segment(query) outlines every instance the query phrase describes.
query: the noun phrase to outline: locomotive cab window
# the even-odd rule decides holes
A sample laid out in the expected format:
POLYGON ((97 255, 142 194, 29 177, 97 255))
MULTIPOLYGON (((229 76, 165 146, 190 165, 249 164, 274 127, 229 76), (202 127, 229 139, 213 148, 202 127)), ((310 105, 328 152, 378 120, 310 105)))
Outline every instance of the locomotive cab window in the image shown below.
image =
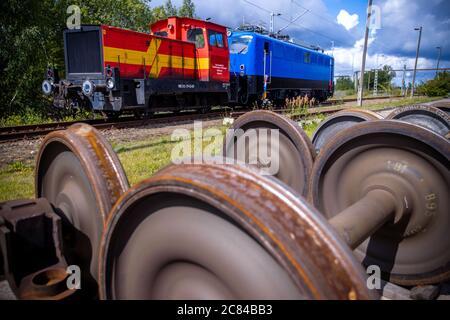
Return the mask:
POLYGON ((217 46, 221 48, 224 48, 225 47, 223 34, 221 33, 216 33, 216 38, 217 46))
POLYGON ((158 32, 154 32, 154 35, 162 37, 168 37, 168 33, 165 31, 160 31, 158 32))
POLYGON ((247 36, 245 35, 237 38, 233 38, 231 41, 230 48, 230 53, 233 54, 246 54, 248 51, 249 46, 253 38, 252 36, 247 36))
POLYGON ((201 28, 194 28, 196 29, 192 29, 188 30, 187 35, 187 39, 190 43, 191 42, 195 43, 197 49, 198 48, 204 48, 205 44, 205 41, 203 31, 201 28))
POLYGON ((224 41, 224 37, 222 33, 211 30, 208 30, 208 34, 209 42, 210 46, 215 46, 220 48, 224 48, 225 46, 224 41))

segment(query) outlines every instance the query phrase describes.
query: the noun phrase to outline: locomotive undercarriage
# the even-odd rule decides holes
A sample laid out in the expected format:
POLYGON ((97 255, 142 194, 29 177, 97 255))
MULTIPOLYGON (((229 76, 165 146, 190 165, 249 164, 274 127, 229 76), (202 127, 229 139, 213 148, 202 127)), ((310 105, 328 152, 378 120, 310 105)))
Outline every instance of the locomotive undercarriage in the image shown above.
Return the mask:
POLYGON ((156 112, 167 111, 177 112, 189 109, 196 109, 205 114, 213 105, 226 105, 228 101, 227 86, 221 83, 179 80, 170 79, 166 80, 146 79, 121 79, 117 90, 109 90, 103 80, 90 81, 95 85, 92 94, 86 94, 83 90, 83 81, 79 80, 72 81, 62 80, 57 84, 53 84, 54 107, 74 111, 85 110, 103 113, 106 117, 114 117, 127 112, 134 113, 138 115, 150 115, 156 112))
MULTIPOLYGON (((298 85, 296 85, 287 79, 275 78, 268 85, 266 98, 276 104, 283 104, 286 99, 290 99, 302 96, 307 96, 310 98, 314 98, 318 103, 325 101, 328 97, 332 96, 332 91, 330 91, 325 83, 308 81, 306 80, 297 80, 305 83, 298 85)), ((247 105, 252 105, 256 103, 260 104, 264 100, 264 80, 262 76, 236 76, 232 75, 231 80, 239 84, 238 87, 237 100, 238 104, 247 105)))

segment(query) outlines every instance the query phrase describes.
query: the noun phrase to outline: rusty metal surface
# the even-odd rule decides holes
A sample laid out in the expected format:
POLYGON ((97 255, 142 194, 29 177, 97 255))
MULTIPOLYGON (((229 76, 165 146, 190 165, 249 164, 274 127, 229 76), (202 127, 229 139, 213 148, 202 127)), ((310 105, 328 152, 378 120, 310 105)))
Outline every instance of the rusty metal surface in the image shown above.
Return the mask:
POLYGON ((330 140, 342 131, 358 123, 366 121, 378 120, 383 118, 378 114, 369 110, 359 109, 349 109, 347 110, 343 110, 331 116, 326 118, 317 128, 313 134, 312 138, 312 142, 317 153, 320 152, 321 148, 330 140))
MULTIPOLYGON (((100 293, 101 299, 111 299, 117 297, 128 298, 119 294, 115 286, 125 271, 119 269, 120 253, 134 230, 139 229, 142 221, 158 208, 158 201, 149 201, 163 195, 176 204, 176 199, 187 197, 193 202, 199 202, 209 209, 209 213, 230 222, 256 241, 286 272, 304 299, 371 299, 378 298, 377 293, 367 289, 365 274, 348 248, 331 229, 326 221, 307 203, 288 189, 271 179, 263 178, 254 171, 239 166, 223 165, 204 165, 180 165, 170 166, 162 170, 153 177, 138 184, 125 193, 113 209, 102 241, 99 265, 100 293)), ((141 244, 142 255, 146 256, 146 243, 141 244)), ((237 293, 235 297, 251 299, 251 296, 240 296, 237 293)), ((260 295, 270 296, 270 292, 260 292, 260 295)), ((147 283, 140 281, 138 287, 145 286, 147 283)), ((134 261, 137 265, 143 261, 134 261)))
POLYGON ((376 119, 380 120, 384 117, 377 112, 371 110, 359 108, 348 108, 350 109, 346 109, 343 111, 352 112, 358 114, 367 115, 372 120, 376 120, 376 119))
MULTIPOLYGON (((258 134, 258 144, 267 143, 267 141, 261 141, 258 129, 274 129, 279 130, 280 139, 279 140, 279 172, 274 176, 291 187, 302 196, 308 195, 308 182, 314 159, 314 154, 313 147, 308 137, 296 122, 282 115, 269 111, 259 110, 244 114, 235 121, 230 129, 235 130, 241 129, 245 132, 251 129, 257 130, 258 134)), ((225 156, 229 155, 232 148, 235 148, 235 135, 228 133, 224 140, 224 144, 223 151, 225 156)), ((246 153, 250 150, 256 150, 257 146, 251 145, 246 147, 246 153)), ((234 153, 234 160, 238 156, 234 153)))
POLYGON ((375 189, 370 191, 361 199, 330 219, 329 222, 339 234, 353 250, 356 248, 384 225, 392 219, 395 212, 395 207, 396 203, 390 193, 384 190, 375 189))
POLYGON ((35 177, 36 196, 40 197, 40 166, 47 149, 54 144, 60 144, 72 151, 83 162, 83 166, 91 179, 92 186, 99 198, 99 205, 100 213, 105 221, 109 210, 115 202, 128 188, 128 181, 119 159, 108 142, 96 129, 91 126, 86 124, 79 123, 71 126, 67 130, 55 131, 49 134, 44 138, 37 156, 37 167, 35 177))
POLYGON ((109 144, 96 129, 86 124, 74 124, 66 130, 52 132, 45 137, 37 156, 37 162, 35 176, 36 197, 46 197, 49 201, 63 217, 66 254, 70 255, 69 262, 79 265, 93 287, 95 287, 98 247, 103 229, 111 207, 128 188, 128 181, 118 158, 109 144))
POLYGON ((15 296, 21 299, 33 299, 58 300, 71 298, 76 291, 68 289, 65 283, 67 263, 63 255, 62 240, 61 218, 55 213, 49 202, 45 199, 36 199, 34 200, 18 200, 0 203, 0 215, 2 222, 0 226, 0 247, 3 258, 2 265, 4 276, 15 296))
POLYGON ((436 107, 427 105, 415 105, 411 106, 407 106, 398 108, 391 112, 387 117, 387 119, 392 119, 399 120, 418 125, 424 127, 433 131, 443 136, 447 136, 450 131, 450 115, 446 112, 436 107))
MULTIPOLYGON (((392 282, 404 285, 417 285, 440 282, 450 278, 450 239, 447 234, 450 227, 450 142, 443 137, 425 128, 404 122, 391 120, 381 120, 374 122, 366 122, 353 126, 329 141, 317 157, 313 170, 310 188, 310 201, 328 218, 334 217, 363 198, 368 191, 379 189, 389 192, 394 198, 395 212, 391 220, 360 246, 355 252, 358 257, 365 265, 377 264, 392 282)), ((369 213, 374 209, 367 207, 369 213)))

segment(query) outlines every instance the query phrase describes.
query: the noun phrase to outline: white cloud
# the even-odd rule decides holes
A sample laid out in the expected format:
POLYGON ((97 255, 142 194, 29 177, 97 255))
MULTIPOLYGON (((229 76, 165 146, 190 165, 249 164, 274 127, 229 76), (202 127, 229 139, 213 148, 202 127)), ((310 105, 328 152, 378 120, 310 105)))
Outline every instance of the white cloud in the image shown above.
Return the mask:
MULTIPOLYGON (((361 67, 362 57, 362 47, 364 42, 363 38, 356 41, 355 42, 353 47, 336 47, 333 51, 333 55, 335 59, 335 75, 351 75, 355 71, 359 71, 361 67)), ((389 65, 396 69, 402 69, 405 63, 408 69, 414 66, 415 57, 406 57, 394 55, 372 53, 374 54, 367 54, 366 63, 366 70, 373 69, 385 65, 389 65)), ((418 63, 418 68, 431 68, 435 67, 436 60, 420 57, 418 63)), ((373 38, 369 38, 368 46, 370 47, 375 39, 373 38)), ((396 74, 401 77, 401 71, 396 74)), ((332 52, 326 52, 330 54, 332 52)))
POLYGON ((348 30, 352 29, 353 28, 359 24, 359 16, 356 14, 351 15, 345 10, 343 9, 342 8, 337 16, 337 22, 342 25, 348 30))

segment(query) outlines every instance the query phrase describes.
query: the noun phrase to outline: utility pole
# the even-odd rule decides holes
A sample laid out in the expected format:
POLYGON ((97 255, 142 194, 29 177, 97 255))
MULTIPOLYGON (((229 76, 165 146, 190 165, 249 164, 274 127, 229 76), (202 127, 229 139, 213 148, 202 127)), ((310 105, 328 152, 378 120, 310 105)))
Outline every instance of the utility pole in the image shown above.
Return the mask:
POLYGON ((441 58, 441 53, 442 49, 440 46, 436 47, 436 50, 437 48, 439 52, 438 55, 436 70, 436 77, 438 76, 440 60, 441 58))
POLYGON ((402 96, 406 96, 406 85, 405 81, 406 73, 406 65, 405 63, 403 68, 402 83, 402 89, 401 94, 402 96))
POLYGON ((281 13, 277 13, 271 12, 270 17, 270 33, 273 34, 274 32, 274 17, 277 16, 281 16, 281 13))
POLYGON ((366 58, 368 42, 369 29, 370 25, 370 21, 372 13, 372 0, 368 0, 367 16, 366 23, 365 36, 363 54, 362 58, 361 71, 361 76, 359 84, 358 95, 357 103, 359 107, 361 107, 363 102, 364 79, 364 74, 366 58))
POLYGON ((412 85, 411 92, 411 99, 414 95, 415 87, 415 83, 417 67, 418 60, 420 47, 421 38, 422 30, 422 26, 421 26, 418 28, 413 29, 420 32, 419 33, 417 48, 416 53, 415 65, 413 75, 412 85))

